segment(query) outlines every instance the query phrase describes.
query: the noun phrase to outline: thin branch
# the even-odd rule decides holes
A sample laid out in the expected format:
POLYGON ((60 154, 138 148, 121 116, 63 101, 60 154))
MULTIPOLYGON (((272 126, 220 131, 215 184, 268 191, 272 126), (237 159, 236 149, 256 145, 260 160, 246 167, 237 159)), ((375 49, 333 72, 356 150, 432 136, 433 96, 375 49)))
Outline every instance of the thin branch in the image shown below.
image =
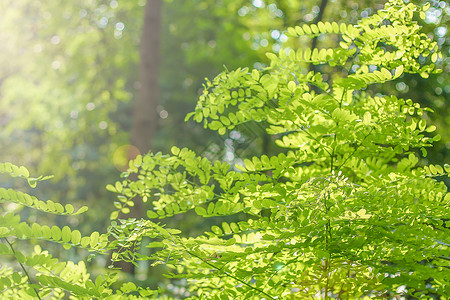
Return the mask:
MULTIPOLYGON (((332 153, 330 158, 331 160, 330 165, 330 172, 333 173, 334 164, 335 152, 337 146, 336 145, 337 139, 337 135, 338 134, 334 133, 334 144, 335 144, 333 148, 332 149, 332 153)), ((344 88, 344 90, 342 94, 342 96, 339 103, 339 109, 343 108, 342 107, 342 103, 344 98, 347 91, 347 88, 344 88)), ((339 122, 336 122, 336 126, 339 127, 339 122)))
MULTIPOLYGON (((21 262, 17 260, 17 261, 22 269, 25 275, 27 276, 29 284, 30 284, 32 287, 33 283, 30 276, 24 266, 21 262)), ((12 245, 8 240, 6 237, 4 238, 3 238, 9 246, 13 254, 16 255, 16 253, 12 245)), ((37 289, 33 287, 33 289, 35 292, 38 299, 41 299, 41 297, 40 297, 37 289)))
POLYGON ((373 126, 370 131, 363 139, 360 143, 353 151, 344 161, 338 168, 337 166, 337 170, 341 169, 345 164, 356 152, 362 145, 366 138, 371 134, 374 129, 373 126))
MULTIPOLYGON (((277 299, 274 297, 262 290, 249 284, 243 280, 226 271, 224 271, 224 274, 229 277, 249 287, 250 288, 255 290, 262 294, 263 294, 271 299, 277 299)), ((199 259, 206 264, 215 269, 220 271, 220 269, 211 263, 210 263, 197 255, 186 249, 187 253, 199 259)))

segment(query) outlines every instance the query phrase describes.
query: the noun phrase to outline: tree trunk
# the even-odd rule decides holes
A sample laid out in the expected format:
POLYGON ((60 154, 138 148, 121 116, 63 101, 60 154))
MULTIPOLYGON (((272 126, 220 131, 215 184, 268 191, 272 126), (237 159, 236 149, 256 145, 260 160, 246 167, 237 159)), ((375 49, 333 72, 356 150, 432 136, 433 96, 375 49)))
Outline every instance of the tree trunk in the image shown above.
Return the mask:
MULTIPOLYGON (((161 20, 162 0, 147 0, 144 13, 144 20, 140 44, 139 81, 137 87, 137 94, 134 106, 133 121, 131 132, 130 142, 133 146, 137 147, 142 155, 146 154, 151 148, 153 139, 156 133, 158 121, 157 107, 159 100, 159 79, 161 20)), ((134 199, 135 205, 131 209, 130 215, 121 216, 139 219, 144 216, 143 206, 140 197, 134 199)), ((115 266, 130 274, 135 274, 135 267, 132 263, 118 262, 115 266)))
MULTIPOLYGON (((319 12, 316 18, 314 23, 317 24, 321 21, 322 21, 324 12, 327 4, 328 2, 328 0, 321 0, 321 3, 319 8, 319 12)), ((318 36, 316 36, 312 39, 311 50, 311 51, 315 48, 317 47, 318 36)), ((309 67, 309 71, 312 71, 317 72, 317 69, 315 65, 311 63, 309 67)))
MULTIPOLYGON (((327 4, 328 2, 328 0, 322 0, 319 8, 319 12, 316 18, 315 23, 316 24, 318 24, 321 20, 322 22, 324 12, 327 4)), ((312 51, 315 47, 316 49, 318 37, 316 36, 315 36, 312 41, 311 49, 312 51)))
POLYGON ((133 124, 131 132, 131 144, 137 147, 142 154, 146 154, 150 150, 153 139, 157 129, 158 117, 156 109, 159 99, 159 80, 160 44, 161 18, 162 0, 147 0, 145 8, 144 21, 141 38, 140 51, 139 80, 136 101, 134 107, 133 124))
MULTIPOLYGON (((317 24, 322 20, 326 6, 327 6, 328 0, 321 0, 321 2, 318 15, 317 16, 314 23, 317 24)), ((311 47, 311 52, 315 48, 317 47, 318 37, 319 36, 315 36, 312 40, 311 47)), ((317 66, 310 62, 309 67, 309 72, 313 71, 315 74, 318 70, 318 66, 317 66)), ((317 93, 319 92, 319 88, 314 85, 310 84, 309 86, 311 90, 316 92, 317 93)))

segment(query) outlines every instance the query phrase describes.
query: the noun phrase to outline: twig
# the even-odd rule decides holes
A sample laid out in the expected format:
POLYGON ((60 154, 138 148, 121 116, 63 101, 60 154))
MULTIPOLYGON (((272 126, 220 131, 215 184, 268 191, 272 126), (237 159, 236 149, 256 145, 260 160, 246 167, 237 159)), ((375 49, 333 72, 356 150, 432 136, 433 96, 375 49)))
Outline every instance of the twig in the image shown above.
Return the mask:
MULTIPOLYGON (((21 262, 17 260, 17 261, 21 267, 25 275, 27 276, 29 284, 32 285, 33 285, 33 283, 30 276, 24 266, 21 262)), ((6 237, 4 238, 3 238, 9 246, 13 254, 16 255, 16 253, 12 245, 8 240, 6 237)), ((38 299, 41 299, 41 297, 40 297, 37 289, 33 287, 33 289, 35 292, 38 299)))
MULTIPOLYGON (((243 280, 226 271, 224 271, 224 274, 229 277, 249 287, 250 288, 255 290, 262 294, 263 294, 271 299, 276 299, 274 297, 262 290, 249 284, 243 280)), ((197 255, 186 249, 187 253, 199 259, 211 267, 217 270, 221 270, 220 269, 211 263, 210 263, 197 255)))

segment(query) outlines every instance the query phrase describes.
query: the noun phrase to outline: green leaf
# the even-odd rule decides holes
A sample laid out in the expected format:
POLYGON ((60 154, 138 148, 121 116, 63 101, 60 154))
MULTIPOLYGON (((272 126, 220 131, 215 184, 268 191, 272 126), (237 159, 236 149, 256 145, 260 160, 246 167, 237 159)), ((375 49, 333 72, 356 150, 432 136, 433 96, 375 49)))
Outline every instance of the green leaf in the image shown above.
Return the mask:
POLYGON ((65 209, 68 214, 72 214, 74 212, 74 208, 73 205, 69 204, 66 204, 65 207, 65 209))
POLYGON ((431 57, 431 61, 434 63, 437 61, 438 55, 436 52, 434 53, 433 53, 431 57))
MULTIPOLYGON (((254 69, 252 71, 252 78, 257 81, 259 80, 260 76, 259 71, 254 69)), ((291 29, 291 31, 294 31, 294 32, 293 36, 295 33, 294 28, 290 28, 287 30, 291 29)))
POLYGON ((0 236, 8 236, 9 234, 9 230, 10 232, 9 228, 5 227, 0 227, 0 236))
POLYGON ((255 167, 252 161, 248 159, 244 159, 244 162, 246 170, 251 171, 255 171, 255 167))
POLYGON ((63 242, 67 243, 71 241, 72 235, 71 229, 67 226, 64 226, 61 232, 61 237, 63 242))
POLYGON ((176 156, 180 153, 180 149, 178 147, 174 146, 171 148, 171 150, 172 154, 176 156))
POLYGON ((115 190, 119 193, 121 193, 123 189, 123 187, 121 183, 122 182, 117 181, 115 184, 115 190))
POLYGON ((22 280, 22 278, 18 272, 13 272, 11 277, 12 277, 13 280, 15 284, 19 284, 22 280))
POLYGON ((214 211, 214 208, 215 206, 213 202, 211 202, 208 204, 207 213, 209 215, 213 215, 214 211))
POLYGON ((418 127, 420 131, 424 131, 426 127, 426 121, 423 119, 421 119, 418 124, 418 127))
POLYGON ((149 210, 147 212, 147 217, 151 219, 158 218, 159 216, 158 214, 153 211, 149 210))
POLYGON ((305 34, 305 31, 299 26, 295 26, 295 30, 297 34, 298 35, 300 36, 305 34))
POLYGON ((363 118, 363 122, 365 125, 369 125, 371 121, 371 113, 367 111, 366 113, 365 111, 363 118))
POLYGON ((220 127, 218 131, 219 135, 224 135, 226 132, 226 128, 224 127, 220 127))
POLYGON ((403 74, 404 68, 404 67, 405 66, 401 65, 395 69, 395 73, 394 78, 398 78, 399 77, 403 74))
POLYGON ((236 163, 235 168, 241 171, 246 172, 247 171, 245 167, 239 164, 237 164, 236 163))
POLYGON ((78 215, 83 213, 87 211, 88 211, 88 207, 87 206, 83 206, 81 207, 80 207, 74 215, 78 215))
POLYGON ((224 222, 223 221, 222 226, 223 230, 225 234, 228 234, 232 233, 231 229, 228 223, 224 222))
POLYGON ((312 34, 312 31, 309 25, 305 24, 303 24, 302 28, 305 33, 305 34, 309 35, 312 34))
POLYGON ((196 214, 200 216, 204 216, 208 214, 207 213, 206 211, 203 207, 197 206, 196 205, 195 210, 196 214))
POLYGON ((110 216, 110 220, 115 220, 117 219, 119 215, 119 211, 115 211, 111 212, 110 216))
POLYGON ((222 235, 223 233, 221 229, 219 228, 221 227, 216 226, 212 226, 211 229, 211 231, 217 235, 222 235))
POLYGON ((219 130, 217 129, 222 128, 223 124, 218 121, 213 121, 208 125, 211 130, 219 130))
POLYGON ((89 239, 89 243, 90 247, 95 248, 99 242, 99 234, 98 232, 94 232, 90 235, 89 239))
POLYGON ((106 186, 106 190, 108 190, 108 191, 116 193, 117 191, 113 185, 109 184, 106 186))
POLYGON ((85 237, 87 236, 83 237, 82 236, 81 241, 80 243, 82 247, 86 247, 88 246, 90 241, 89 237, 85 237))
POLYGON ((77 230, 75 230, 71 232, 71 241, 74 245, 78 245, 81 241, 81 233, 77 230))
POLYGON ((59 241, 61 238, 61 230, 60 228, 56 226, 52 226, 51 229, 51 238, 56 241, 59 241))

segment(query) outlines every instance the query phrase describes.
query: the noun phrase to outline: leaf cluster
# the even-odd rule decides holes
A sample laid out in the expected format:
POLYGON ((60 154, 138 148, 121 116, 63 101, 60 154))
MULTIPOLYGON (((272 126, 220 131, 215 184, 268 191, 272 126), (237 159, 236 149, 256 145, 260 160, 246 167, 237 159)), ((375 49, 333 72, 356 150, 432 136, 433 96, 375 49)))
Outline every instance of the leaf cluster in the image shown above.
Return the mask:
POLYGON ((187 149, 171 148, 172 155, 149 154, 131 162, 124 180, 106 188, 119 194, 113 219, 128 211, 138 196, 148 203, 147 220, 114 223, 112 228, 119 243, 115 258, 132 261, 153 259, 154 264, 165 264, 172 269, 171 278, 189 278, 189 296, 213 299, 228 297, 236 299, 328 297, 338 298, 381 297, 409 294, 415 297, 450 294, 448 282, 450 195, 445 185, 436 179, 449 175, 450 166, 420 166, 419 160, 440 136, 432 134, 436 128, 422 117, 427 109, 411 100, 380 94, 373 96, 364 91, 368 86, 392 81, 406 73, 418 73, 423 77, 436 72, 434 63, 439 55, 436 43, 421 33, 414 15, 422 17, 426 8, 389 0, 384 9, 354 25, 324 22, 287 29, 292 38, 304 35, 338 34, 340 41, 335 48, 307 50, 288 49, 269 55, 270 67, 263 71, 243 69, 223 72, 207 84, 194 112, 186 116, 223 135, 247 122, 259 122, 285 152, 278 155, 254 157, 234 166, 218 161, 212 162, 187 149), (166 228, 162 220, 190 211, 217 223, 199 236, 166 228), (156 248, 157 252, 149 257, 132 251, 132 246, 156 248), (329 72, 304 72, 303 63, 322 65, 329 72), (135 173, 138 180, 126 179, 135 173), (419 63, 419 58, 428 59, 425 64, 419 63))
MULTIPOLYGON (((118 291, 112 290, 111 285, 118 280, 118 274, 110 272, 103 276, 99 276, 93 281, 87 270, 85 262, 62 261, 52 256, 47 250, 43 250, 39 242, 46 241, 60 244, 67 250, 74 246, 95 253, 105 253, 109 246, 108 236, 95 231, 84 237, 79 230, 73 230, 68 225, 61 228, 55 225, 51 226, 44 225, 37 222, 23 221, 19 212, 22 207, 27 207, 47 214, 68 215, 77 215, 86 211, 87 207, 82 207, 77 210, 70 203, 64 206, 51 200, 43 201, 31 195, 12 189, 0 188, 0 218, 0 258, 8 262, 0 268, 0 299, 65 299, 69 296, 78 299, 133 299, 136 292, 142 296, 149 296, 155 292, 134 286, 130 288, 130 283, 125 283, 118 291), (11 211, 11 205, 17 208, 11 211)), ((38 181, 47 179, 51 176, 34 178, 29 176, 29 171, 23 166, 17 166, 10 163, 0 163, 0 172, 15 177, 19 177, 27 180, 31 187, 35 187, 38 181)))

